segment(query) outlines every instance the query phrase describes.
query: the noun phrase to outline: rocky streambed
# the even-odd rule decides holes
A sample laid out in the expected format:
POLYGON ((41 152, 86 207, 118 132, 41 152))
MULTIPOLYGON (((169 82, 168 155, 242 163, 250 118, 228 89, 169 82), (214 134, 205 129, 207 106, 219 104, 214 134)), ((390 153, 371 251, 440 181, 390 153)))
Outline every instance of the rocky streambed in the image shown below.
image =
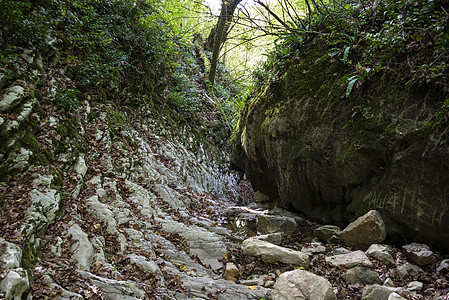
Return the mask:
MULTIPOLYGON (((13 115, 3 118, 2 128, 9 132, 6 151, 1 163, 3 168, 17 174, 1 182, 0 249, 0 298, 17 299, 289 299, 448 299, 448 278, 449 262, 446 256, 424 245, 411 243, 401 248, 381 244, 385 237, 385 225, 376 211, 372 211, 343 230, 334 226, 313 223, 298 215, 279 209, 268 210, 252 202, 253 196, 248 182, 239 180, 227 167, 224 152, 221 161, 199 146, 195 150, 189 142, 187 127, 185 139, 167 138, 157 122, 130 112, 117 112, 113 105, 84 103, 70 119, 57 108, 50 106, 41 107, 33 100, 31 106, 23 105, 16 109, 28 111, 20 120, 13 115), (25 131, 14 131, 14 124, 32 122, 36 126, 33 137, 25 131), (51 164, 43 165, 38 159, 51 154, 51 164)), ((25 101, 23 96, 17 95, 16 102, 25 101)))

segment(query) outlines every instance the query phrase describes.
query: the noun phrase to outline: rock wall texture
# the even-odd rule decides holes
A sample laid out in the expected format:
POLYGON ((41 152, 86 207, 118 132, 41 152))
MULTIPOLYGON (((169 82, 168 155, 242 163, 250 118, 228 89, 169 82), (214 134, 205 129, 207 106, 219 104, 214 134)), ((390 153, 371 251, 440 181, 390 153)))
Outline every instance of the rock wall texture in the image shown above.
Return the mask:
POLYGON ((448 95, 437 88, 423 83, 410 85, 403 81, 402 70, 380 72, 357 88, 349 97, 345 97, 346 85, 342 79, 347 71, 342 61, 331 58, 327 53, 326 46, 317 42, 298 60, 294 60, 278 81, 261 87, 246 106, 237 129, 232 157, 234 164, 246 172, 256 189, 267 195, 279 206, 304 212, 308 217, 328 224, 333 223, 341 226, 372 209, 378 210, 386 222, 387 232, 391 239, 411 238, 429 240, 449 250, 448 167, 448 126, 442 123, 435 126, 426 126, 448 95))

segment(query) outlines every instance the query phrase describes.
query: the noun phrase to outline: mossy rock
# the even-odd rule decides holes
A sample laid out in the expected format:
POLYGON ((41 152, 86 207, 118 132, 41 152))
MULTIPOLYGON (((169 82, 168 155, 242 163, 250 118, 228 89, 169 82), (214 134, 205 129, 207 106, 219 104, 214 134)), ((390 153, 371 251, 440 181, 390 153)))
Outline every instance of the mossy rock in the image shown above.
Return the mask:
POLYGON ((279 206, 304 212, 309 218, 325 223, 345 226, 354 219, 372 209, 380 211, 386 222, 390 239, 410 237, 439 245, 449 249, 449 234, 443 228, 449 227, 449 210, 446 202, 445 187, 449 179, 449 135, 442 127, 432 129, 426 125, 432 118, 442 100, 447 98, 440 87, 427 85, 405 85, 402 77, 388 71, 378 73, 351 92, 350 98, 345 96, 346 87, 344 78, 349 70, 342 61, 331 58, 327 53, 327 47, 320 39, 309 46, 298 61, 294 61, 280 77, 279 81, 260 88, 243 110, 235 136, 232 157, 232 162, 246 172, 254 187, 277 201, 279 206))

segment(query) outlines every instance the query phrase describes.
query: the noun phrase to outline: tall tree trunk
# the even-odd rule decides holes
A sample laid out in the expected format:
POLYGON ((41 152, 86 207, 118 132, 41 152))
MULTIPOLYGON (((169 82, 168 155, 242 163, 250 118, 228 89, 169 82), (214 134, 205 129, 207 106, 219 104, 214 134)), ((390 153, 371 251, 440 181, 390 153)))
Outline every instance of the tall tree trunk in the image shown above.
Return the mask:
POLYGON ((205 48, 207 50, 212 51, 212 55, 211 64, 209 75, 209 80, 213 87, 215 78, 216 71, 220 50, 226 39, 232 18, 235 10, 237 6, 242 0, 222 0, 222 4, 220 16, 218 21, 216 25, 212 30, 208 38, 205 48))

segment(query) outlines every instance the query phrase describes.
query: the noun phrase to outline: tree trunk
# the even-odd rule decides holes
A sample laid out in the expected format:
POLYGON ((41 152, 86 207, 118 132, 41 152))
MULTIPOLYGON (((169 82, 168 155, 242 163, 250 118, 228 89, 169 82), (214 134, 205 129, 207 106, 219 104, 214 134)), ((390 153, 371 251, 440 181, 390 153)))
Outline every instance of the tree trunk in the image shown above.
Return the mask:
POLYGON ((209 74, 209 80, 212 86, 214 85, 215 76, 217 67, 220 50, 226 39, 231 21, 235 10, 237 6, 242 0, 223 0, 220 14, 219 19, 215 27, 212 29, 210 34, 206 43, 205 50, 213 51, 212 52, 211 66, 209 74))

